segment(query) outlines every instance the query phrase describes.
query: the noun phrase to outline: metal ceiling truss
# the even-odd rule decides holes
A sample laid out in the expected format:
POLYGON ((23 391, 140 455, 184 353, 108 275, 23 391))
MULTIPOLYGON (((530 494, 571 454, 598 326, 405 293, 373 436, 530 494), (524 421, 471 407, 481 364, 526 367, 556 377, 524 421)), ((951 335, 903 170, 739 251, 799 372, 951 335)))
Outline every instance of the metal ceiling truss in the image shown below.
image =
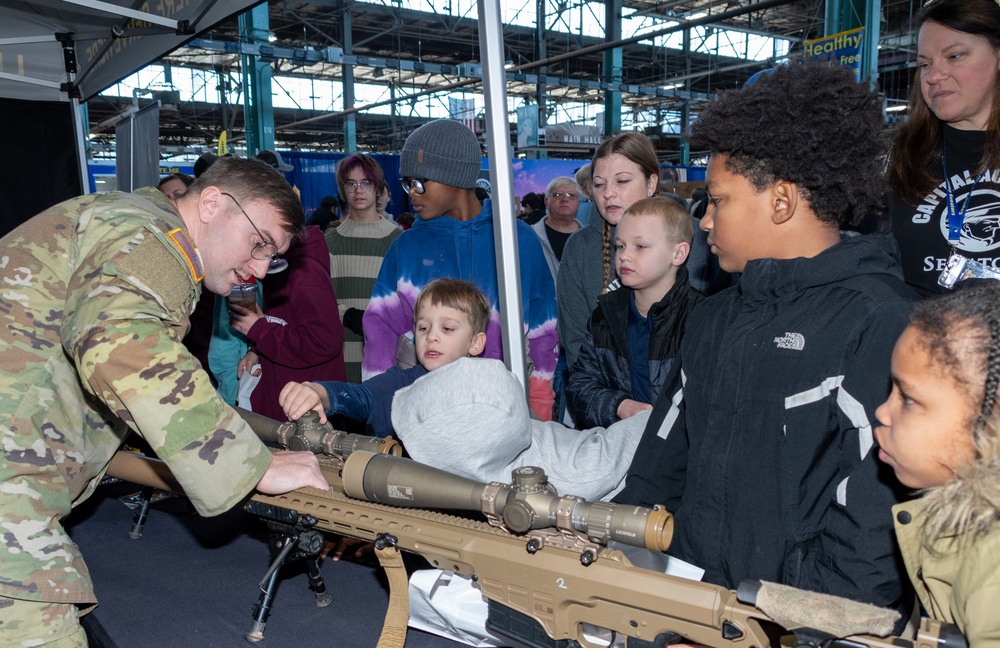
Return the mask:
MULTIPOLYGON (((279 62, 274 75, 308 76, 339 84, 348 65, 355 83, 386 85, 390 99, 334 113, 274 107, 278 147, 342 147, 344 120, 352 114, 356 121, 357 146, 360 150, 390 151, 401 144, 407 133, 426 119, 410 116, 418 99, 447 91, 478 91, 482 87, 478 23, 468 17, 407 9, 391 2, 383 4, 342 0, 282 0, 269 5, 270 24, 276 43, 242 44, 234 24, 225 23, 162 60, 167 65, 226 70, 238 68, 240 56, 253 55, 279 62), (345 53, 342 27, 349 14, 353 47, 345 53), (372 114, 371 109, 394 104, 399 107, 390 115, 372 114)), ((693 109, 723 89, 739 87, 750 75, 779 61, 775 56, 759 61, 737 59, 702 51, 689 51, 649 45, 651 39, 702 26, 700 41, 713 37, 704 31, 721 28, 790 39, 793 56, 799 56, 803 41, 823 36, 825 0, 621 0, 625 9, 679 23, 607 44, 601 34, 567 33, 509 24, 502 27, 508 96, 541 102, 551 116, 566 102, 594 104, 597 113, 606 93, 622 92, 622 113, 649 111, 672 115, 693 109), (615 47, 622 50, 621 80, 606 81, 604 52, 615 47)), ((880 82, 883 92, 893 101, 907 96, 914 56, 908 25, 921 0, 882 0, 880 82)), ((180 108, 187 122, 162 129, 173 144, 207 144, 204 133, 221 131, 217 110, 206 105, 180 108)), ((595 13, 595 3, 569 2, 554 8, 543 0, 535 0, 537 10, 547 5, 551 12, 545 20, 577 10, 595 13)), ((676 135, 658 139, 661 157, 680 155, 676 135)), ((91 108, 91 121, 100 121, 102 112, 114 110, 114 101, 103 101, 91 108)), ((689 38, 690 48, 696 50, 700 38, 689 38)), ((232 114, 237 130, 242 119, 232 114)))

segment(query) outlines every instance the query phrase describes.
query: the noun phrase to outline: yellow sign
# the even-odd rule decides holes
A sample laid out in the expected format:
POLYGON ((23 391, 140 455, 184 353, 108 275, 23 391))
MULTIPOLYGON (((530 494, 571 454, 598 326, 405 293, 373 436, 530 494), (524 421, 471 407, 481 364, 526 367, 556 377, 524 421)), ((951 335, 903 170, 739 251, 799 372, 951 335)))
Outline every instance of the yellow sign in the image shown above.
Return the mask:
POLYGON ((861 79, 862 54, 862 47, 864 36, 864 27, 863 27, 804 42, 804 52, 806 56, 816 60, 831 61, 838 65, 854 69, 856 81, 861 79))

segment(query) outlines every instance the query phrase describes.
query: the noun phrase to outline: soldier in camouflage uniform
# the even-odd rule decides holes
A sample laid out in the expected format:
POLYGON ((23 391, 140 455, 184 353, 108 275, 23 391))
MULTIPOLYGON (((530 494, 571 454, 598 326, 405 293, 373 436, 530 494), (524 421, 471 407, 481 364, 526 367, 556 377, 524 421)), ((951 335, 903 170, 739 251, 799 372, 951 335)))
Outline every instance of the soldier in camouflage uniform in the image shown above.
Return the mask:
POLYGON ((229 158, 221 159, 173 203, 154 188, 84 196, 54 206, 0 239, 0 567, 0 646, 86 646, 77 613, 96 604, 92 584, 82 557, 61 526, 61 520, 92 492, 129 429, 141 435, 170 468, 201 515, 225 512, 253 489, 275 494, 304 486, 328 487, 312 453, 271 453, 213 389, 206 373, 181 343, 202 287, 221 295, 249 276, 262 277, 277 254, 284 251, 305 222, 301 204, 281 175, 259 161, 229 158))

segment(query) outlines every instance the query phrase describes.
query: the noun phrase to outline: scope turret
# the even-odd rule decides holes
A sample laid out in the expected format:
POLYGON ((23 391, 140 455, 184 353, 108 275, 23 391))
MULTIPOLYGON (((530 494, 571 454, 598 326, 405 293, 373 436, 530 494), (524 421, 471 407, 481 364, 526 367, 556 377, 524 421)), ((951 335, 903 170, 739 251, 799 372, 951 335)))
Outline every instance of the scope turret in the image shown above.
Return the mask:
POLYGON ((536 467, 521 467, 513 471, 511 485, 498 482, 482 483, 404 458, 359 451, 347 458, 342 472, 344 491, 350 497, 402 507, 481 511, 489 517, 500 518, 507 530, 522 534, 534 529, 554 528, 582 533, 592 542, 606 545, 611 540, 664 552, 672 539, 673 517, 661 507, 650 508, 601 502, 590 502, 571 495, 560 496, 548 482, 543 470, 536 467))

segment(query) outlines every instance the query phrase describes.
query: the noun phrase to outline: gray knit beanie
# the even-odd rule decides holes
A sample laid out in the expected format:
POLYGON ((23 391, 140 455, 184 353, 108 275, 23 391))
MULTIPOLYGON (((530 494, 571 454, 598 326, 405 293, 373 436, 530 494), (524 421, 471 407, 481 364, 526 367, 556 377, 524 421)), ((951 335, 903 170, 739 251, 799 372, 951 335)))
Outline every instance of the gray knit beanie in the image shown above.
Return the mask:
POLYGON ((476 135, 465 125, 457 121, 443 119, 426 123, 411 133, 404 144, 400 159, 400 176, 420 178, 463 189, 474 189, 482 163, 482 152, 476 135))

